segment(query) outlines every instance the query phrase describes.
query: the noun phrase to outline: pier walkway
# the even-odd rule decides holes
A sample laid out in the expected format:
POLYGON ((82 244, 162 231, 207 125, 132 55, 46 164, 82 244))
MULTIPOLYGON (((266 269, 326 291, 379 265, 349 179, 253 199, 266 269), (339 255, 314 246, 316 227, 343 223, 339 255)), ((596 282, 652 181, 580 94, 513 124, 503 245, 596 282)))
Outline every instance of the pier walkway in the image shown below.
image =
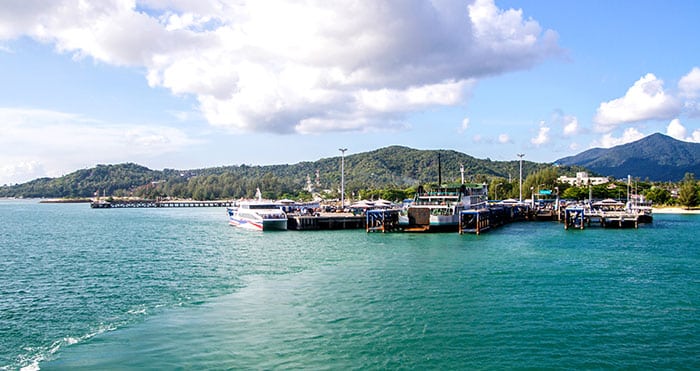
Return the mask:
POLYGON ((139 199, 135 199, 131 200, 93 201, 91 204, 91 208, 103 209, 104 208, 162 208, 166 207, 170 208, 179 207, 229 207, 233 205, 233 201, 206 201, 184 200, 173 201, 171 200, 165 201, 161 200, 139 199))
POLYGON ((564 229, 583 229, 592 225, 598 225, 603 228, 638 228, 640 223, 640 213, 617 210, 610 211, 598 210, 593 210, 582 207, 569 207, 564 210, 564 229))

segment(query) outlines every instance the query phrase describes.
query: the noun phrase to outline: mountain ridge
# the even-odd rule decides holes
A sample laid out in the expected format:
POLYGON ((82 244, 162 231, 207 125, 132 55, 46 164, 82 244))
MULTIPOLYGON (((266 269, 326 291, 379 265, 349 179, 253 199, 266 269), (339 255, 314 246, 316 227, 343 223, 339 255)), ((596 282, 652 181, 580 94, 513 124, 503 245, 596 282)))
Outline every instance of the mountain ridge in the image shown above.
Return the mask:
MULTIPOLYGON (((92 197, 96 192, 109 195, 128 195, 149 186, 162 188, 161 195, 207 199, 224 198, 252 197, 257 187, 263 191, 272 190, 271 198, 285 194, 293 195, 307 187, 307 176, 316 186, 316 172, 319 172, 318 189, 337 189, 340 179, 340 156, 293 164, 267 165, 234 165, 184 170, 167 169, 154 170, 132 163, 109 165, 98 165, 94 168, 82 169, 58 178, 41 178, 17 185, 0 186, 0 197, 92 197)), ((482 182, 494 177, 517 178, 519 162, 515 160, 509 161, 493 161, 489 159, 479 159, 455 150, 424 150, 396 145, 345 156, 345 189, 352 193, 361 190, 388 188, 407 188, 423 183, 438 182, 438 153, 441 160, 443 182, 461 181, 460 166, 464 166, 466 180, 482 182)), ((523 161, 523 175, 552 165, 527 161, 523 161)))
POLYGON ((686 173, 700 174, 700 144, 681 141, 660 133, 655 133, 636 141, 609 148, 593 148, 573 156, 565 157, 556 161, 557 164, 569 166, 581 166, 606 176, 612 176, 616 178, 624 178, 629 175, 643 179, 648 179, 654 181, 680 181, 686 173))

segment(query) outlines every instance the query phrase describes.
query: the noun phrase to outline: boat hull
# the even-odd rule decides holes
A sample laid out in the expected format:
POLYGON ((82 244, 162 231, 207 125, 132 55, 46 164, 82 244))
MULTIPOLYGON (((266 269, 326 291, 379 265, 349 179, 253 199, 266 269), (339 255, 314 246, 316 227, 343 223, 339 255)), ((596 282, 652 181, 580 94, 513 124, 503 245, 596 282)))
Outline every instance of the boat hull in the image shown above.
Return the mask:
POLYGON ((430 215, 427 221, 416 220, 417 218, 410 217, 409 215, 403 215, 399 217, 399 227, 408 232, 454 232, 458 231, 459 225, 459 220, 458 215, 450 215, 442 216, 430 215))
POLYGON ((287 230, 287 219, 271 220, 265 220, 262 222, 240 219, 230 218, 229 223, 230 225, 246 229, 263 231, 282 230, 287 230))
POLYGON ((230 225, 245 229, 262 231, 287 230, 287 224, 288 220, 285 213, 281 213, 281 217, 273 217, 257 214, 248 212, 242 213, 239 209, 233 208, 228 208, 229 220, 230 225))
POLYGON ((644 223, 646 224, 653 223, 653 216, 648 214, 641 214, 643 215, 639 215, 638 219, 639 223, 644 223))

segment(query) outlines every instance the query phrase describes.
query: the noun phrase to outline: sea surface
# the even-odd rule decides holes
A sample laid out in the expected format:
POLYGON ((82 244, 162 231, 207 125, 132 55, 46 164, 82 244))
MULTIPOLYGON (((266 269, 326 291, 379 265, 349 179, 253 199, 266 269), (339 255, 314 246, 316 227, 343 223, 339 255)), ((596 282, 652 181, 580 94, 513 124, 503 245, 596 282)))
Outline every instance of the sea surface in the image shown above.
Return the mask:
POLYGON ((546 222, 514 223, 482 235, 370 233, 362 231, 254 232, 229 226, 224 208, 138 209, 93 210, 86 204, 41 204, 33 200, 0 200, 0 370, 196 369, 572 369, 700 369, 700 215, 656 215, 653 225, 623 230, 595 228, 565 231, 561 224, 546 222))

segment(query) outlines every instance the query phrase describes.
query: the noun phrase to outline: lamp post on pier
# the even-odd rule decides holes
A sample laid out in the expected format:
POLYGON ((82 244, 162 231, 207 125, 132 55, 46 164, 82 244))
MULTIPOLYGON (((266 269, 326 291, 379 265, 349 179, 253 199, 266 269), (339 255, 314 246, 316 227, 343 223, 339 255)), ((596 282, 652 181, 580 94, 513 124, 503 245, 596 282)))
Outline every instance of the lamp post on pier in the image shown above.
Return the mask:
POLYGON ((340 148, 339 151, 341 151, 341 211, 344 211, 344 155, 346 150, 347 152, 347 148, 340 148))
POLYGON ((519 183, 519 202, 522 202, 522 158, 526 155, 522 153, 516 155, 520 158, 520 164, 519 183))

